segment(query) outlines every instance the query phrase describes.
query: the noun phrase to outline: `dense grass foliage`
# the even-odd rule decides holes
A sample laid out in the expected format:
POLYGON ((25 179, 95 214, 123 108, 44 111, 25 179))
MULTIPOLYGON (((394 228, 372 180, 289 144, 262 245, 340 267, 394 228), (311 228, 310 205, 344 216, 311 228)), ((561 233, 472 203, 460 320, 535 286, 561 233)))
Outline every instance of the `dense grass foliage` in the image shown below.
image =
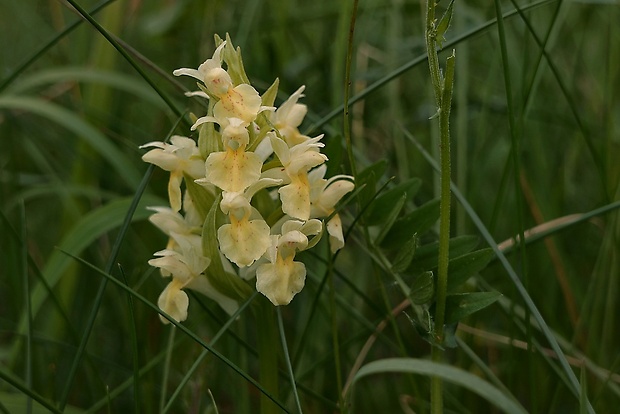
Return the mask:
MULTIPOLYGON (((78 2, 93 18, 87 22, 68 3, 48 0, 2 1, 0 16, 0 144, 0 412, 140 412, 257 413, 265 391, 290 412, 310 412, 429 412, 431 373, 443 378, 445 412, 615 412, 620 402, 620 76, 620 3, 616 1, 455 1, 452 21, 439 55, 441 66, 455 49, 456 69, 451 117, 453 194, 449 276, 465 282, 452 292, 500 292, 501 298, 473 315, 452 313, 453 347, 446 347, 440 367, 430 362, 431 347, 424 323, 421 276, 437 268, 439 173, 439 137, 424 38, 424 4, 405 0, 361 0, 357 9, 352 51, 350 126, 353 160, 347 154, 343 117, 347 50, 354 1, 207 0, 78 2), (312 137, 325 132, 324 151, 330 158, 328 175, 356 173, 357 189, 340 210, 348 243, 335 257, 323 239, 314 251, 299 254, 308 269, 306 286, 290 305, 273 310, 256 294, 232 317, 204 296, 192 293, 188 319, 177 328, 160 323, 155 302, 167 282, 146 262, 167 244, 167 237, 148 222, 146 206, 166 205, 168 174, 141 161, 140 145, 189 132, 190 112, 203 116, 207 105, 182 94, 196 83, 171 76, 174 68, 194 68, 214 53, 214 34, 227 35, 241 48, 247 75, 261 94, 279 77, 278 105, 303 84, 308 114, 301 130, 312 137), (271 378, 265 381, 266 362, 271 365, 271 378)), ((445 0, 438 5, 438 16, 448 5, 445 0)))

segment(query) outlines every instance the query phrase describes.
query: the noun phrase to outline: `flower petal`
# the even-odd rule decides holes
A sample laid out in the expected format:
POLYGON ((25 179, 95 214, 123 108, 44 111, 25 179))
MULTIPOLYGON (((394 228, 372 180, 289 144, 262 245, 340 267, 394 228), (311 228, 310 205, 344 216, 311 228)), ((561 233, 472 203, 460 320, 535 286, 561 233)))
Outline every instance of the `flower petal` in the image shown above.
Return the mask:
MULTIPOLYGON (((181 288, 182 284, 175 280, 173 280, 167 285, 158 298, 158 307, 173 318, 176 322, 181 322, 187 319, 189 299, 186 293, 181 288)), ((161 321, 166 324, 170 323, 167 319, 160 315, 161 321)))
POLYGON ((306 174, 300 174, 291 177, 291 183, 282 187, 278 190, 282 203, 282 211, 292 217, 304 220, 308 220, 310 216, 310 188, 306 174))
POLYGON ((225 152, 221 152, 211 153, 206 160, 206 179, 213 184, 225 191, 232 192, 240 192, 255 182, 260 178, 262 163, 260 159, 256 154, 249 152, 245 152, 242 147, 234 151, 230 149, 225 152))
POLYGON ((264 295, 276 306, 289 304, 294 296, 302 290, 305 284, 306 270, 304 263, 293 261, 293 256, 286 259, 279 257, 275 263, 262 264, 258 267, 256 273, 256 289, 264 295))
POLYGON ((249 221, 245 219, 237 221, 233 219, 231 224, 222 225, 218 230, 218 240, 220 244, 220 249, 225 256, 240 267, 248 266, 260 258, 271 244, 270 233, 270 228, 264 220, 253 220, 249 221))
POLYGON ((327 231, 329 235, 329 239, 330 249, 332 253, 334 253, 343 247, 345 243, 343 233, 341 220, 338 214, 335 214, 332 218, 326 225, 327 231))

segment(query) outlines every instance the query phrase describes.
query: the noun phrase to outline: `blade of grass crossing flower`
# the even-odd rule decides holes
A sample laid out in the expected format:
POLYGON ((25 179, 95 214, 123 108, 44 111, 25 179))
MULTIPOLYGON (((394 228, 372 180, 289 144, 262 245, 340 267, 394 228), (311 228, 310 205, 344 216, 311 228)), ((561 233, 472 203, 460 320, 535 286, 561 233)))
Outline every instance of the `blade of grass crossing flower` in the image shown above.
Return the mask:
MULTIPOLYGON (((579 383, 553 333, 547 324, 518 276, 502 251, 497 247, 497 243, 482 222, 473 208, 459 190, 457 186, 451 183, 452 192, 462 206, 466 210, 467 214, 487 243, 492 248, 503 267, 534 318, 538 324, 547 341, 557 356, 563 371, 566 375, 570 385, 571 392, 579 399, 581 387, 579 383)), ((406 135, 436 172, 440 171, 436 162, 424 148, 409 132, 405 130, 406 135)), ((589 404, 588 413, 594 413, 593 408, 589 404)))
MULTIPOLYGON (((177 387, 168 400, 163 408, 160 412, 163 414, 167 413, 170 409, 173 403, 180 394, 183 388, 189 381, 191 377, 197 369, 200 364, 209 353, 209 349, 204 349, 188 370, 182 380, 178 383, 177 387)), ((218 331, 215 336, 211 339, 210 344, 213 347, 219 339, 248 307, 258 293, 256 290, 237 310, 218 331)))
POLYGON ((298 393, 294 374, 288 350, 288 347, 285 334, 283 321, 281 307, 277 307, 276 311, 278 319, 278 327, 285 361, 290 378, 292 390, 294 397, 296 405, 297 411, 299 414, 303 413, 298 393))
MULTIPOLYGON (((59 406, 64 409, 71 390, 76 373, 92 331, 93 326, 101 304, 107 283, 107 279, 103 279, 100 284, 87 322, 83 331, 83 335, 69 372, 61 397, 59 401, 59 406)), ((154 169, 154 165, 150 164, 127 210, 122 224, 105 267, 105 273, 108 274, 113 267, 119 252, 126 233, 132 221, 134 215, 154 169)))
MULTIPOLYGON (((103 279, 100 284, 89 316, 85 327, 83 331, 83 335, 69 372, 61 397, 59 401, 59 406, 63 409, 66 404, 77 370, 89 339, 99 310, 108 279, 103 279)), ((145 173, 125 213, 123 220, 104 270, 106 274, 110 273, 117 258, 126 233, 132 220, 147 186, 154 169, 154 165, 150 164, 145 173)), ((170 137, 185 115, 181 114, 166 136, 166 141, 170 137)))
MULTIPOLYGON (((109 401, 113 400, 127 390, 133 385, 134 377, 132 376, 126 380, 115 388, 108 391, 107 395, 103 398, 96 402, 85 411, 88 413, 98 413, 107 405, 109 405, 109 401)), ((163 350, 157 355, 151 358, 139 371, 139 378, 143 378, 148 373, 155 368, 160 367, 164 360, 167 354, 167 350, 163 350)), ((182 339, 186 338, 176 339, 174 345, 174 349, 177 349, 182 343, 182 339)))
MULTIPOLYGON (((125 216, 131 200, 121 198, 93 211, 77 222, 73 228, 68 232, 59 244, 60 249, 74 253, 79 254, 96 240, 103 235, 119 226, 125 216)), ((42 272, 42 277, 33 289, 31 297, 32 312, 35 317, 41 309, 44 302, 49 296, 71 262, 65 255, 58 251, 53 251, 42 272)), ((140 208, 133 219, 137 220, 145 219, 151 214, 144 208, 148 205, 156 205, 162 203, 159 198, 148 196, 141 201, 140 208)), ((12 357, 8 360, 16 360, 19 349, 19 341, 16 341, 11 351, 12 357)), ((18 331, 23 334, 26 330, 26 321, 23 317, 19 322, 18 331)), ((65 313, 61 310, 61 316, 65 313)), ((52 299, 58 303, 57 299, 52 299)))
POLYGON ((283 404, 267 391, 255 380, 235 364, 200 338, 197 334, 186 327, 167 314, 146 298, 124 284, 109 274, 88 262, 68 252, 64 251, 62 252, 74 260, 79 262, 103 276, 107 280, 122 290, 130 294, 149 308, 169 321, 173 325, 195 342, 204 348, 208 350, 221 361, 254 386, 264 395, 272 401, 285 412, 290 413, 283 404))

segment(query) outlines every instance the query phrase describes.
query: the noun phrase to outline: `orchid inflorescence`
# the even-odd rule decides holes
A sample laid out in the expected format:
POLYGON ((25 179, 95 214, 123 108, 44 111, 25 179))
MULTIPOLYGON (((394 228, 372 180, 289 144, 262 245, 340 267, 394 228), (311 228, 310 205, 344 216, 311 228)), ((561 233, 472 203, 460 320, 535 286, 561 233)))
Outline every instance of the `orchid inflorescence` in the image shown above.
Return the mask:
POLYGON ((173 72, 175 76, 189 76, 197 79, 200 90, 185 94, 209 99, 207 115, 196 119, 190 130, 199 132, 198 141, 182 136, 172 136, 168 142, 150 142, 140 148, 154 147, 143 156, 143 160, 170 172, 168 188, 170 207, 152 207, 151 222, 170 237, 166 249, 156 252, 148 264, 160 269, 162 276, 172 278, 158 299, 158 306, 178 322, 187 319, 189 299, 183 289, 188 288, 201 293, 214 300, 231 315, 238 307, 238 303, 251 293, 250 281, 255 278, 255 288, 275 305, 287 305, 305 285, 306 269, 304 263, 295 260, 296 253, 314 247, 326 228, 329 238, 330 249, 333 254, 345 245, 341 220, 334 207, 354 187, 352 176, 340 175, 325 179, 327 157, 320 152, 323 134, 313 138, 300 133, 299 128, 308 108, 298 102, 304 90, 303 85, 277 108, 273 106, 278 88, 278 80, 261 96, 250 84, 244 69, 239 48, 234 48, 228 36, 225 42, 216 36, 216 49, 212 57, 195 69, 182 68, 173 72))

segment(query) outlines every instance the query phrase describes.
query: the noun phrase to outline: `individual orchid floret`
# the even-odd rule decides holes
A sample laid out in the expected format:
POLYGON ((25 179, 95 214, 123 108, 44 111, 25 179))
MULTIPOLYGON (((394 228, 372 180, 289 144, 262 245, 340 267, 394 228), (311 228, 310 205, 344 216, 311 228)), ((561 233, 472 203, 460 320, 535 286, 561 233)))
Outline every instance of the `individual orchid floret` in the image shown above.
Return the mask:
POLYGON ((280 180, 264 178, 258 181, 242 193, 236 193, 224 192, 220 206, 221 210, 229 216, 230 224, 223 224, 218 230, 218 238, 221 252, 230 260, 240 267, 249 266, 261 257, 270 245, 270 227, 263 219, 255 208, 250 205, 251 198, 260 189, 279 184, 280 180))
POLYGON ((309 139, 309 137, 301 134, 298 129, 302 122, 307 112, 307 106, 296 102, 305 95, 302 94, 306 86, 301 86, 298 90, 289 97, 271 116, 271 121, 278 130, 286 142, 291 146, 297 145, 309 139))
POLYGON ((175 245, 174 239, 170 236, 174 233, 185 236, 196 232, 200 227, 191 225, 181 214, 168 207, 147 207, 147 209, 156 212, 149 217, 149 221, 170 237, 167 249, 173 249, 175 245))
POLYGON ((271 244, 264 255, 269 261, 269 263, 258 265, 256 272, 256 288, 276 306, 289 304, 293 297, 303 289, 305 283, 306 269, 303 263, 294 261, 296 252, 306 249, 308 245, 308 236, 320 234, 322 227, 320 220, 314 219, 304 223, 296 220, 289 220, 282 225, 282 235, 271 235, 271 244))
POLYGON ((283 168, 272 172, 276 177, 284 179, 287 184, 279 189, 283 212, 292 217, 302 220, 308 220, 310 216, 311 205, 310 204, 310 185, 308 179, 308 171, 313 168, 325 162, 327 159, 326 155, 320 153, 318 149, 324 145, 318 141, 322 138, 322 135, 308 140, 289 148, 286 142, 272 134, 270 138, 273 150, 282 164, 283 168))
MULTIPOLYGON (((178 279, 173 278, 171 282, 167 285, 160 295, 157 303, 159 308, 173 318, 177 322, 181 322, 187 319, 189 303, 188 295, 182 290, 185 287, 185 283, 178 279)), ((160 320, 165 324, 169 323, 169 320, 160 315, 160 320)))
POLYGON ((234 150, 235 150, 242 146, 245 148, 249 143, 249 133, 247 129, 248 124, 244 121, 238 118, 228 118, 220 119, 210 116, 205 116, 196 120, 196 122, 192 125, 191 129, 194 130, 199 126, 205 123, 210 122, 218 123, 220 126, 221 138, 225 149, 229 147, 234 150))
POLYGON ((170 236, 174 239, 176 248, 172 249, 167 249, 154 253, 158 258, 152 259, 148 262, 151 266, 161 268, 164 275, 171 275, 176 278, 187 282, 192 278, 204 272, 211 260, 202 255, 201 238, 199 235, 183 235, 172 232, 170 236))
POLYGON ((200 184, 212 184, 227 192, 231 192, 235 193, 242 192, 260 178, 262 165, 262 161, 259 156, 251 152, 245 152, 245 145, 234 150, 229 147, 225 151, 211 153, 208 157, 205 164, 206 168, 206 178, 195 181, 200 184))
MULTIPOLYGON (((158 303, 161 309, 180 322, 186 318, 188 302, 187 295, 181 290, 195 278, 202 274, 206 269, 210 263, 210 259, 202 256, 201 237, 197 235, 184 235, 172 232, 169 235, 174 239, 176 248, 172 249, 165 249, 154 254, 157 258, 148 261, 151 266, 160 268, 163 276, 172 276, 172 280, 160 296, 158 303)), ((164 318, 162 321, 167 322, 164 318)))
POLYGON ((222 62, 221 53, 226 44, 225 40, 216 49, 211 59, 208 59, 196 69, 183 68, 173 71, 173 75, 176 76, 187 75, 199 80, 204 83, 208 91, 214 95, 219 97, 221 95, 225 94, 234 86, 229 74, 221 67, 222 62))
POLYGON ((172 136, 170 140, 170 144, 163 142, 151 142, 141 146, 140 148, 156 147, 142 156, 143 161, 156 165, 165 170, 170 172, 170 178, 168 186, 169 197, 171 208, 176 212, 180 211, 181 207, 181 184, 184 173, 196 179, 204 176, 204 161, 201 156, 195 141, 189 138, 181 136, 172 136))
MULTIPOLYGON (((321 218, 330 216, 335 210, 335 206, 342 198, 346 194, 350 192, 354 189, 353 177, 345 175, 339 175, 326 179, 323 178, 327 169, 325 165, 321 166, 310 172, 308 176, 311 188, 310 196, 311 202, 311 217, 316 218, 321 218)), ((344 239, 341 220, 337 213, 326 223, 326 228, 329 235, 330 247, 333 254, 344 246, 344 239)))
POLYGON ((257 181, 260 177, 263 160, 257 155, 252 152, 246 152, 245 149, 249 142, 249 134, 246 123, 238 118, 229 118, 219 119, 206 115, 195 122, 194 127, 207 122, 219 123, 222 130, 221 135, 225 151, 210 153, 206 161, 206 177, 195 181, 200 184, 210 183, 227 192, 241 192, 257 181))
POLYGON ((212 58, 207 60, 196 69, 181 68, 172 72, 176 76, 187 75, 202 81, 206 87, 207 91, 219 99, 214 108, 214 115, 217 119, 232 118, 237 118, 241 119, 248 124, 256 119, 258 113, 265 110, 274 108, 261 106, 262 100, 258 93, 251 85, 243 83, 235 86, 228 72, 221 67, 222 63, 221 53, 226 45, 226 41, 223 41, 215 51, 212 58))

